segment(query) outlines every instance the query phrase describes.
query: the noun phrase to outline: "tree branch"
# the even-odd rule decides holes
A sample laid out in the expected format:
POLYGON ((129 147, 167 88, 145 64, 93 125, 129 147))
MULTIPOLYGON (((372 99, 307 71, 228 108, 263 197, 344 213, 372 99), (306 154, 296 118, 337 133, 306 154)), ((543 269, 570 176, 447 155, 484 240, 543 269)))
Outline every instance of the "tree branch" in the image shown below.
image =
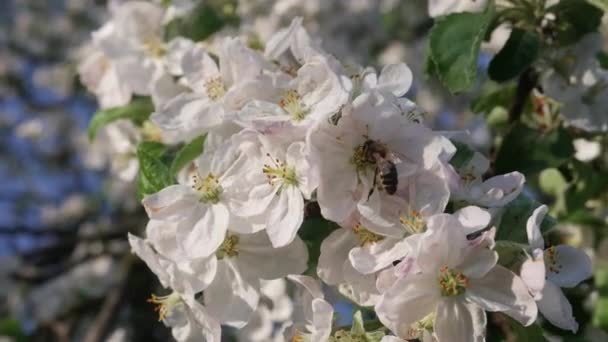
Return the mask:
POLYGON ((532 68, 528 68, 521 74, 518 80, 517 86, 514 99, 511 107, 509 111, 509 122, 513 123, 519 121, 523 112, 524 108, 532 90, 536 87, 538 80, 538 75, 536 71, 532 68))

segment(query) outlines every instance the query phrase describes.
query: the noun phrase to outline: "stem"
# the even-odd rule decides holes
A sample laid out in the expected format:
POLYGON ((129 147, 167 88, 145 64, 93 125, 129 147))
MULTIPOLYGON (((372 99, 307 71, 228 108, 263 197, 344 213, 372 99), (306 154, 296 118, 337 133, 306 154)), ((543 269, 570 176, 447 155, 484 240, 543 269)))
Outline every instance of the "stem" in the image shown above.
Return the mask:
POLYGON ((513 123, 519 121, 523 112, 524 108, 532 90, 536 87, 538 80, 538 75, 536 71, 532 68, 528 68, 521 74, 518 80, 517 86, 513 103, 509 111, 509 122, 513 123))

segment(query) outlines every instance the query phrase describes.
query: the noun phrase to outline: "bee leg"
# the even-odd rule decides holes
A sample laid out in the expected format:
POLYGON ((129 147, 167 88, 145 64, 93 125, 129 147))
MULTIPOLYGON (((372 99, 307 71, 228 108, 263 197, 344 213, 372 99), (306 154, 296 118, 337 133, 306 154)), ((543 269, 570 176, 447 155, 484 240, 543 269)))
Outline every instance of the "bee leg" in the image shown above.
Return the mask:
POLYGON ((368 199, 369 201, 369 199, 373 193, 376 187, 378 175, 378 167, 376 167, 374 172, 373 183, 371 188, 368 194, 367 200, 368 199))

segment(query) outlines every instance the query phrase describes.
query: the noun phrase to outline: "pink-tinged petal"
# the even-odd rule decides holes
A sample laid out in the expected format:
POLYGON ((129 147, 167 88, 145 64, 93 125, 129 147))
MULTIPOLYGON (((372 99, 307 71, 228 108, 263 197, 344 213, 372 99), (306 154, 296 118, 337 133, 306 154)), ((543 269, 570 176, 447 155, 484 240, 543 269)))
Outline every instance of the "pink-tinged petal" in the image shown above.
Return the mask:
POLYGON ((380 293, 383 293, 390 289, 393 285, 399 278, 396 273, 395 267, 390 267, 386 269, 379 272, 377 276, 376 283, 376 287, 380 293))
POLYGON ((394 333, 402 338, 406 338, 411 325, 428 315, 429 313, 434 312, 437 304, 440 299, 439 285, 435 274, 431 275, 417 274, 396 281, 391 288, 382 295, 375 308, 380 321, 394 333))
POLYGON ((426 270, 437 270, 443 266, 447 266, 452 268, 458 266, 464 261, 465 253, 469 244, 466 238, 466 235, 461 228, 459 229, 460 224, 453 215, 445 214, 438 214, 427 219, 427 230, 420 240, 418 247, 418 262, 421 269, 426 270), (450 249, 445 247, 450 245, 450 249))
POLYGON ((542 290, 545 286, 546 280, 546 272, 544 259, 542 250, 537 249, 532 252, 532 258, 527 259, 521 266, 520 275, 521 278, 527 286, 531 294, 535 300, 540 300, 542 290))
POLYGON ((273 245, 276 248, 285 246, 293 241, 303 221, 304 203, 302 195, 297 187, 293 186, 284 186, 280 191, 278 200, 269 215, 266 230, 273 245))
POLYGON ((199 197, 193 189, 187 186, 177 184, 169 186, 154 194, 145 197, 142 202, 145 209, 151 219, 171 221, 177 221, 182 220, 189 216, 198 205, 199 201, 199 197))
POLYGON ((386 238, 378 242, 368 244, 362 247, 356 247, 351 250, 349 254, 350 261, 354 268, 361 273, 366 274, 371 274, 390 265, 395 261, 399 260, 406 256, 410 251, 410 243, 405 239, 401 240, 390 238, 386 238))
POLYGON ((211 284, 204 292, 204 301, 207 308, 220 322, 237 328, 241 328, 246 325, 253 313, 257 307, 259 298, 259 281, 250 284, 250 279, 245 279, 235 263, 229 259, 223 259, 218 262, 217 274, 214 280, 211 284))
POLYGON ((337 285, 344 282, 343 266, 344 262, 348 260, 348 254, 359 242, 355 234, 349 229, 342 228, 334 231, 323 240, 320 249, 320 254, 317 267, 317 273, 320 279, 329 285, 337 285))
POLYGON ((481 199, 481 205, 492 207, 501 207, 507 204, 516 198, 522 191, 525 180, 525 176, 518 172, 512 172, 507 174, 496 176, 489 179, 482 183, 481 187, 485 190, 487 196, 481 199), (492 192, 496 192, 498 196, 492 196, 492 192))
POLYGON ((562 329, 569 330, 575 333, 578 329, 578 324, 573 316, 571 305, 559 287, 549 281, 547 281, 542 292, 542 298, 537 303, 539 310, 546 319, 554 325, 562 329))
POLYGON ((291 281, 301 286, 314 298, 324 298, 323 291, 322 291, 320 283, 312 277, 303 275, 290 275, 286 277, 291 281))
POLYGON ((481 278, 485 276, 490 270, 496 266, 498 259, 498 255, 495 251, 482 247, 475 247, 465 258, 464 262, 459 266, 459 270, 461 270, 468 278, 475 279, 481 278))
POLYGON ((352 266, 348 260, 346 260, 343 265, 343 271, 346 284, 350 290, 350 297, 357 305, 364 306, 372 306, 376 304, 379 298, 380 294, 376 287, 376 275, 372 274, 364 275, 356 271, 352 266))
POLYGON ((474 206, 468 206, 455 212, 454 214, 459 222, 465 229, 465 234, 470 234, 478 231, 482 229, 487 227, 491 220, 491 216, 489 212, 481 208, 474 206))
POLYGON ((327 341, 331 335, 334 311, 332 306, 328 302, 323 299, 319 298, 315 298, 312 302, 312 310, 313 316, 312 323, 314 328, 312 332, 311 339, 313 341, 327 341))
POLYGON ((540 226, 544 218, 548 211, 548 207, 546 205, 542 205, 536 208, 530 217, 527 221, 526 228, 527 235, 529 244, 532 249, 544 249, 544 242, 540 228, 540 226))
POLYGON ((555 259, 554 263, 550 261, 551 259, 550 252, 546 250, 545 255, 548 269, 547 274, 548 280, 560 287, 570 288, 575 286, 592 276, 593 271, 591 261, 588 255, 582 250, 566 245, 559 245, 554 247, 555 259))
POLYGON ((185 220, 178 225, 177 232, 177 241, 184 254, 192 258, 196 258, 207 257, 215 253, 224 240, 229 221, 229 213, 226 207, 222 203, 208 207, 202 207, 202 212, 198 215, 193 216, 192 220, 185 220))
POLYGON ((413 78, 412 73, 405 63, 400 63, 398 64, 392 64, 384 66, 379 76, 377 89, 380 91, 387 91, 392 93, 398 97, 403 96, 409 89, 412 83, 413 78))
POLYGON ((475 335, 475 331, 473 325, 472 315, 468 307, 464 301, 454 298, 446 298, 439 301, 437 305, 435 321, 433 326, 435 334, 439 342, 448 341, 461 342, 472 341, 475 335))
POLYGON ((536 319, 537 315, 537 307, 524 282, 511 271, 501 266, 497 265, 481 279, 470 279, 470 283, 465 292, 465 295, 468 300, 480 306, 487 311, 494 312, 503 312, 515 319, 525 326, 532 324, 536 319))

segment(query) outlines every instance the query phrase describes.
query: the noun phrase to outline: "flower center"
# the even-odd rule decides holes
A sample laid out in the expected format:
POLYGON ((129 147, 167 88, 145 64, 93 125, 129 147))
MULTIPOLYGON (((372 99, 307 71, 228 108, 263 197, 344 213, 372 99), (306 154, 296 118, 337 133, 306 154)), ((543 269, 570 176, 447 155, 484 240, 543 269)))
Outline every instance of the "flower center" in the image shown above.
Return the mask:
POLYGON ((353 231, 358 238, 359 238, 360 244, 361 247, 378 242, 384 239, 384 237, 380 235, 374 233, 370 231, 363 226, 359 223, 358 223, 353 227, 353 231))
POLYGON ((333 337, 330 337, 329 342, 367 342, 368 340, 365 335, 359 334, 354 334, 350 332, 343 330, 338 330, 334 335, 333 337))
POLYGON ((281 161, 277 158, 273 159, 268 152, 267 156, 272 160, 272 165, 268 164, 264 164, 263 168, 263 172, 266 177, 269 184, 274 186, 279 181, 281 185, 294 186, 298 186, 298 181, 297 176, 294 168, 289 166, 285 163, 281 161))
POLYGON ((165 53, 166 51, 161 40, 157 37, 153 35, 151 35, 143 39, 143 46, 146 51, 148 54, 150 56, 158 58, 162 57, 165 53))
POLYGON ((547 268, 549 271, 554 273, 559 274, 563 266, 559 264, 557 260, 558 256, 557 249, 556 251, 555 247, 551 247, 547 249, 546 249, 544 254, 544 258, 545 264, 547 268))
POLYGON ((451 269, 445 266, 440 269, 439 282, 440 290, 442 295, 447 297, 452 296, 457 296, 463 294, 468 286, 469 281, 467 277, 461 272, 451 269))
POLYGON ((160 128, 152 122, 149 120, 147 120, 143 122, 141 130, 142 134, 145 138, 145 140, 155 141, 160 142, 162 142, 162 132, 160 128))
POLYGON ((424 219, 420 211, 411 209, 408 215, 404 215, 400 216, 400 222, 409 233, 415 234, 424 232, 426 227, 424 219))
POLYGON ((302 103, 302 99, 299 93, 295 90, 288 90, 279 103, 280 107, 290 114, 293 121, 298 122, 302 121, 306 116, 309 112, 309 109, 302 103))
POLYGON ((200 176, 196 173, 192 175, 193 184, 192 188, 199 192, 200 196, 200 202, 214 204, 220 202, 220 196, 223 191, 223 189, 219 183, 218 178, 210 172, 203 180, 200 176))
POLYGON ((222 244, 219 248, 216 254, 217 258, 221 260, 225 257, 233 257, 238 256, 239 252, 239 236, 235 235, 228 235, 225 239, 222 244))
POLYGON ((292 342, 307 342, 308 340, 304 334, 300 331, 297 329, 295 329, 293 337, 291 341, 292 342))
POLYGON ((166 296, 157 296, 153 294, 151 296, 147 301, 148 302, 156 305, 154 310, 159 313, 159 321, 164 320, 166 316, 172 309, 175 305, 181 302, 181 297, 176 291, 166 296))
POLYGON ((221 77, 217 77, 206 80, 205 84, 205 88, 208 96, 211 100, 216 101, 224 96, 226 92, 226 89, 221 77))

